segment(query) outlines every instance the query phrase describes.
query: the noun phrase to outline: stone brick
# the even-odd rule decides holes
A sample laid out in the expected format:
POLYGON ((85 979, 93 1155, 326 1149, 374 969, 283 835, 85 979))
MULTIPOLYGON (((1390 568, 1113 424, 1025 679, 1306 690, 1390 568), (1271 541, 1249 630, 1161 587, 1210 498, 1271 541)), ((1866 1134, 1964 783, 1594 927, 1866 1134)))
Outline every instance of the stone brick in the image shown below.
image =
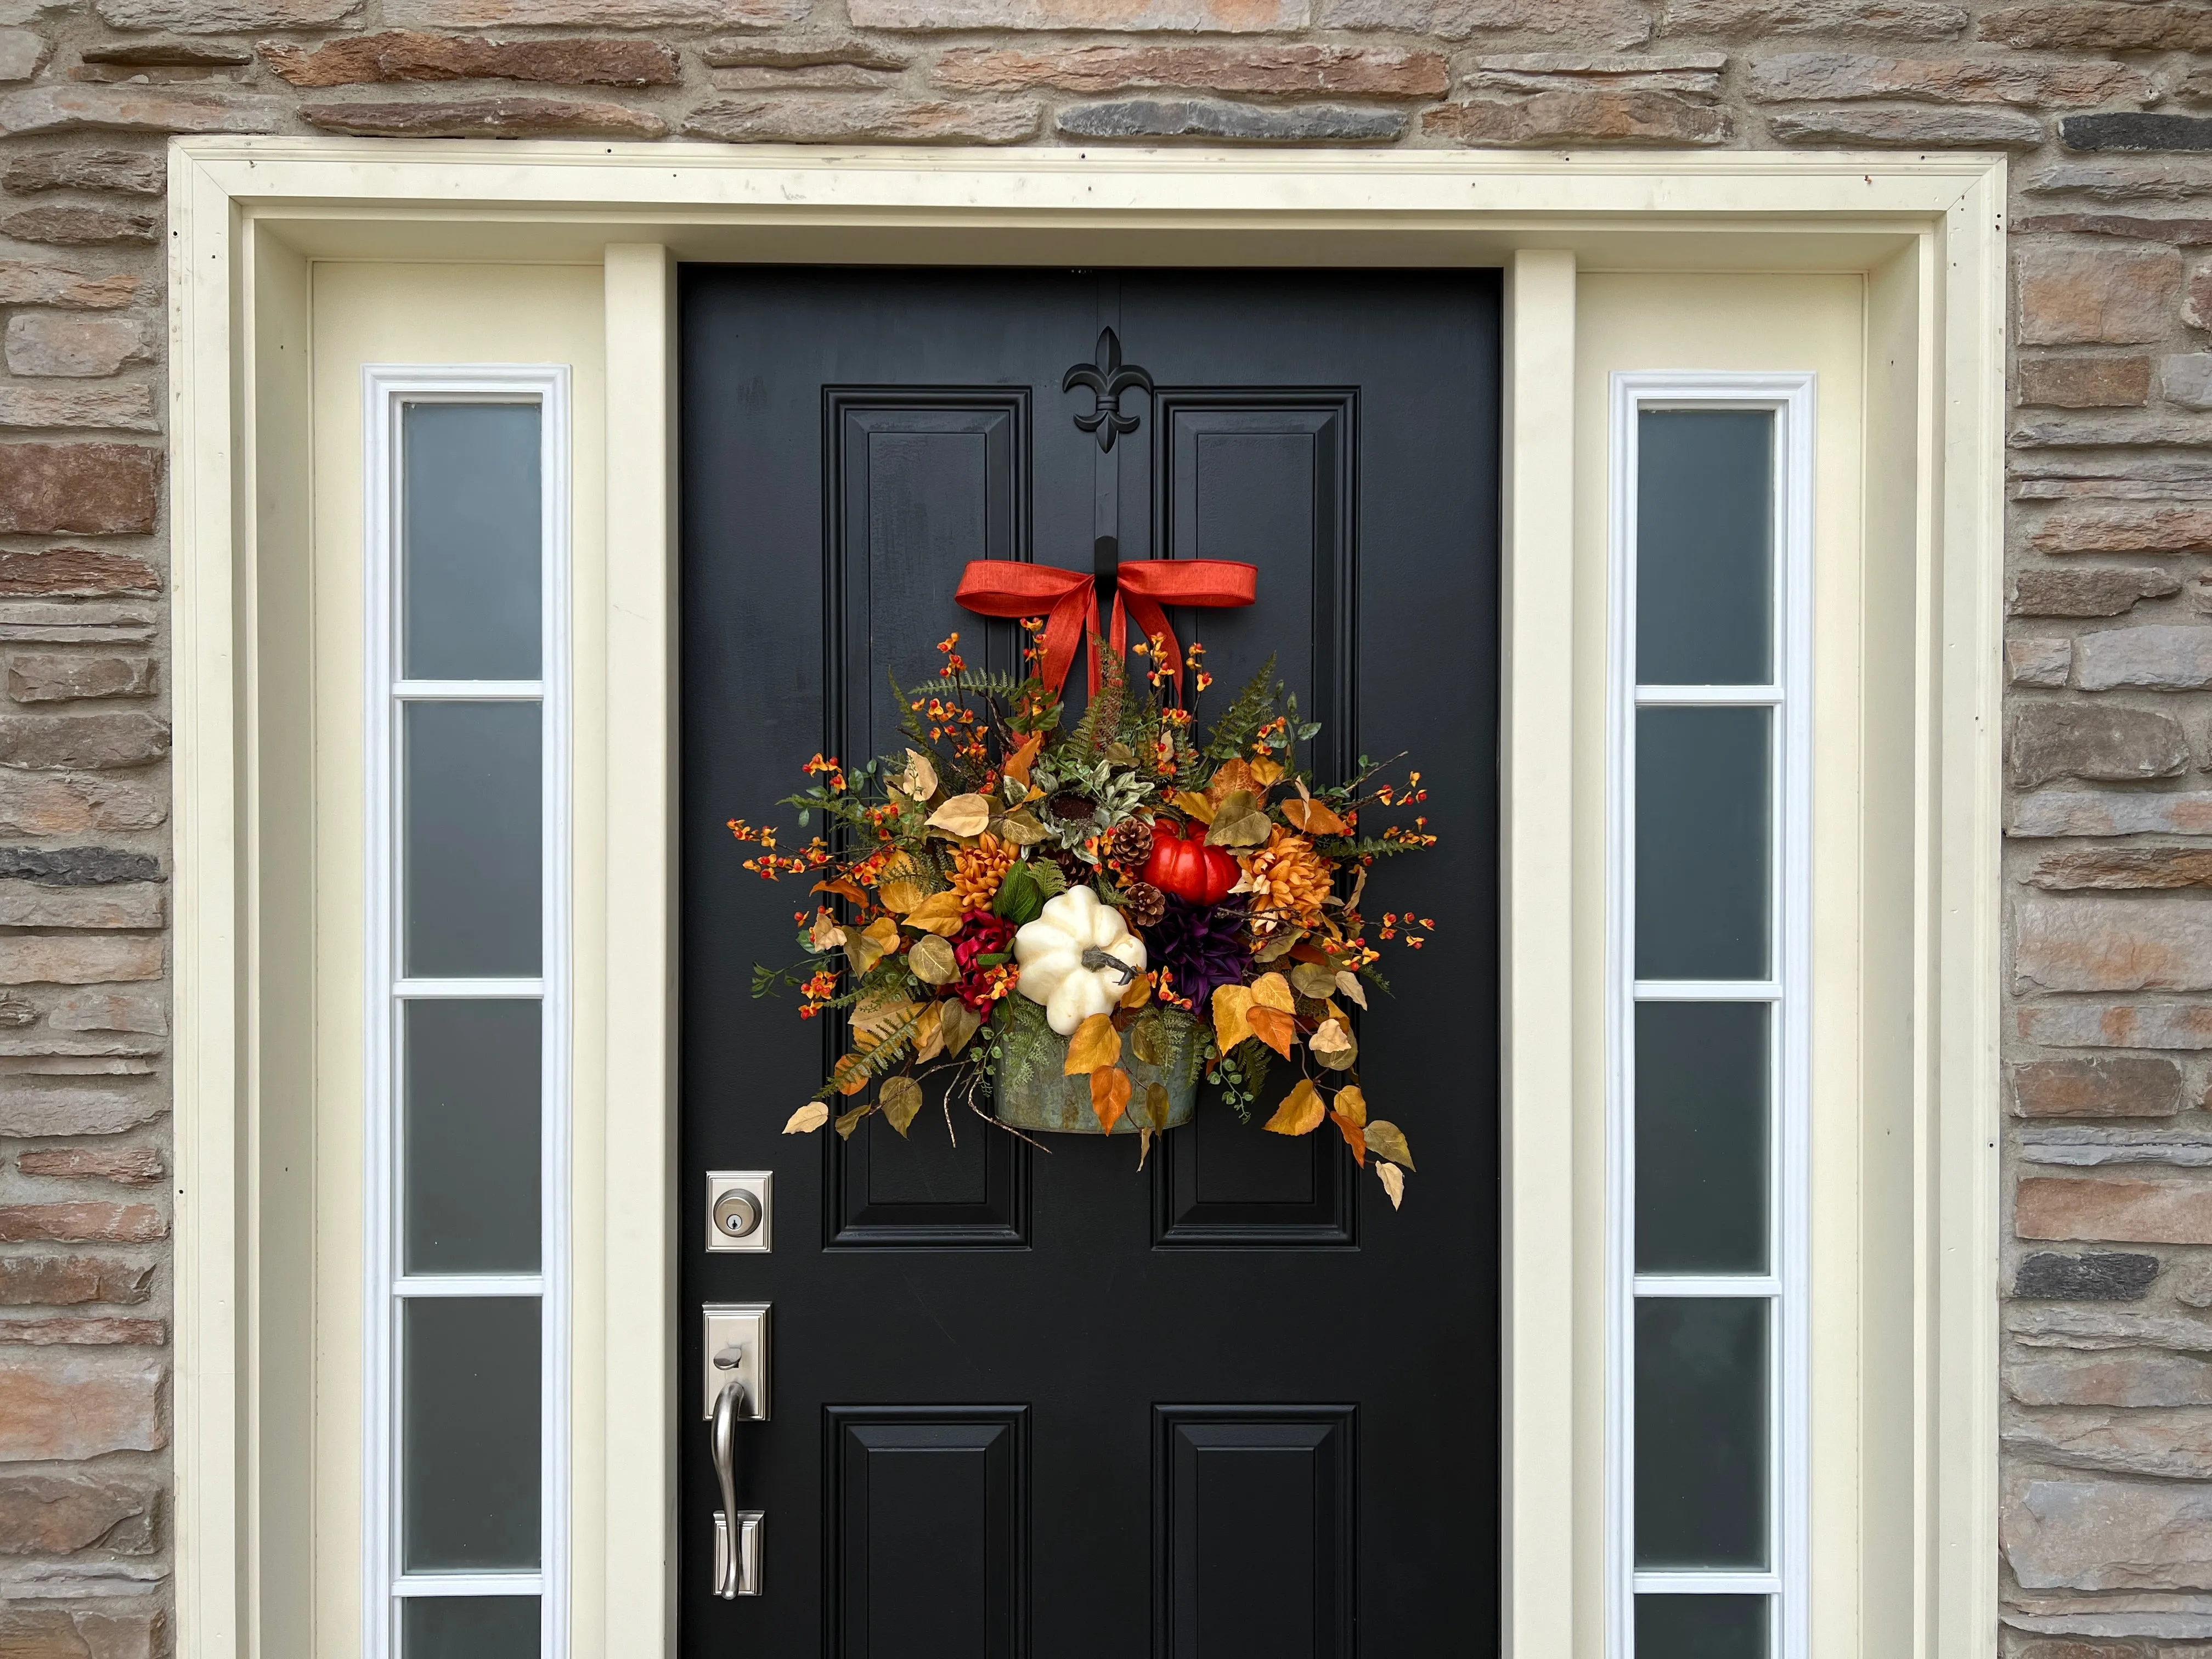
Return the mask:
POLYGON ((0 549, 0 597, 76 598, 155 593, 161 590, 161 572, 143 558, 109 550, 65 546, 38 550, 0 549))
POLYGON ((142 766, 167 754, 170 736, 166 722, 151 714, 131 711, 62 716, 0 716, 0 767, 40 770, 100 769, 142 766))
MULTIPOLYGON (((168 1346, 167 1322, 162 1319, 105 1316, 81 1317, 0 1318, 0 1343, 15 1344, 33 1348, 111 1350, 121 1348, 161 1348, 168 1346)), ((146 1550, 124 1550, 111 1545, 110 1549, 119 1553, 146 1553, 146 1550)))
POLYGON ((166 921, 163 889, 151 884, 58 887, 0 881, 0 927, 90 929, 121 928, 147 929, 161 927, 166 921))
POLYGON ((0 533, 150 533, 155 526, 163 457, 158 449, 106 442, 63 443, 17 442, 0 444, 0 533))
POLYGON ((684 129, 690 136, 732 142, 843 143, 847 142, 1012 143, 1035 137, 1042 115, 1038 105, 1027 101, 969 103, 884 96, 855 97, 803 96, 781 99, 733 99, 708 102, 694 110, 684 129))
POLYGON ((2072 658, 2072 641, 2063 638, 2031 638, 2008 641, 2006 646, 2008 678, 2013 684, 2050 688, 2064 685, 2069 675, 2072 658))
POLYGON ((784 67, 767 66, 709 70, 708 82, 717 91, 771 92, 837 90, 845 91, 868 91, 885 89, 897 82, 898 74, 848 64, 833 64, 784 67))
MULTIPOLYGON (((2025 1257, 2015 1273, 2013 1295, 2025 1298, 2133 1302, 2142 1298, 2160 1269, 2160 1259, 2154 1255, 2130 1253, 2094 1253, 2076 1255, 2040 1251, 2025 1257)), ((29 1158, 41 1154, 24 1154, 24 1170, 30 1174, 29 1158)))
POLYGON ((2069 161, 2044 167, 2025 177, 2021 188, 2030 193, 2079 193, 2100 200, 2124 201, 2145 200, 2196 201, 2204 195, 2201 171, 2194 164, 2127 160, 2069 161))
POLYGON ((2115 707, 2038 703, 2020 708, 2014 717, 2009 744, 2011 777, 2015 785, 2025 789, 2065 776, 2112 781, 2179 775, 2188 764, 2189 752, 2178 722, 2160 713, 2115 707))
POLYGON ((2014 220, 2011 228, 2017 234, 2081 234, 2118 237, 2191 247, 2212 245, 2212 218, 2102 213, 2064 213, 2033 216, 2014 220))
POLYGON ((2142 507, 2100 504, 2058 509, 2038 525, 2029 538, 2029 546, 2048 553, 2212 553, 2212 507, 2142 507))
MULTIPOLYGON (((0 1651, 9 1659, 167 1659, 167 1614, 158 1610, 125 1613, 72 1611, 19 1605, 14 1607, 0 1607, 0 1651)), ((141 1571, 125 1580, 112 1563, 94 1576, 82 1568, 58 1568, 51 1573, 52 1589, 43 1575, 34 1589, 20 1575, 9 1585, 20 1600, 31 1595, 112 1595, 158 1582, 158 1577, 141 1571)))
POLYGON ((2160 383, 2163 394, 2168 400, 2197 409, 2212 409, 2212 352, 2167 356, 2160 364, 2160 383))
POLYGON ((600 137, 653 139, 666 136, 667 123, 651 112, 603 100, 581 101, 520 96, 500 96, 478 99, 427 101, 319 103, 302 106, 299 116, 311 125, 339 133, 357 136, 435 137, 600 137))
POLYGON ((0 642, 85 644, 146 643, 155 638, 159 612, 144 605, 107 603, 57 603, 0 600, 0 642))
MULTIPOLYGON (((1512 32, 1568 37, 1586 46, 1602 50, 1638 45, 1650 37, 1653 23, 1648 10, 1629 0, 1322 0, 1318 24, 1324 29, 1382 29, 1455 40, 1480 33, 1512 32)), ((1289 27, 1304 25, 1303 11, 1289 27)))
MULTIPOLYGON (((2212 447, 2212 422, 2192 417, 2172 418, 2127 413, 2109 415, 2080 414, 2018 421, 2006 440, 2011 450, 2101 448, 2114 446, 2168 447, 2191 452, 2191 461, 2212 447)), ((2106 461, 2114 476, 2122 478, 2145 458, 2131 457, 2106 461)), ((2104 493, 2127 497, 2130 492, 2122 488, 2104 493)))
POLYGON ((381 21, 389 25, 449 28, 517 27, 615 27, 635 30, 661 27, 700 28, 768 26, 805 21, 811 8, 810 0, 385 0, 381 21))
POLYGON ((2183 624, 2103 629, 2081 635, 2075 640, 2075 684, 2086 691, 2106 690, 2125 686, 2161 690, 2199 690, 2212 684, 2212 627, 2183 624))
POLYGON ((2069 248, 2030 247, 2017 253, 2021 344, 2123 343, 2159 340, 2168 331, 2180 290, 2181 264, 2178 255, 2165 249, 2082 251, 2069 248))
POLYGON ((1964 34, 1972 17, 1966 7, 1938 0, 1674 0, 1666 7, 1661 33, 1671 35, 1713 35, 1751 40, 1777 35, 1843 33, 1914 40, 1946 40, 1964 34))
POLYGON ((167 818, 167 784, 165 777, 127 775, 104 776, 58 776, 20 774, 0 769, 0 831, 21 835, 59 836, 92 831, 141 830, 157 827, 167 818))
MULTIPOLYGON (((2163 113, 2130 112, 2069 116, 2059 122, 2061 140, 2068 149, 2085 152, 2106 150, 2193 152, 2212 149, 2212 118, 2163 113)), ((2212 40, 2212 14, 2194 13, 2198 34, 2212 40)))
MULTIPOLYGON (((878 42, 848 35, 818 33, 774 36, 758 40, 738 37, 710 41, 699 49, 702 60, 713 68, 793 68, 841 65, 888 71, 903 69, 913 61, 912 55, 878 42)), ((959 54, 947 52, 947 59, 959 54)))
MULTIPOLYGON (((146 1483, 84 1474, 19 1474, 0 1477, 0 1554, 66 1554, 94 1547, 131 1556, 153 1552, 158 1489, 146 1483)), ((0 1652, 9 1651, 0 1638, 0 1652)))
POLYGON ((19 702, 29 703, 121 696, 148 697, 156 694, 156 672, 154 659, 141 656, 40 655, 26 653, 9 658, 6 672, 9 696, 19 702))
POLYGON ((17 1165, 24 1175, 71 1179, 103 1179, 126 1185, 150 1185, 161 1182, 167 1170, 161 1152, 152 1147, 125 1146, 121 1147, 68 1147, 27 1150, 20 1155, 17 1165))
POLYGON ((0 82, 13 82, 31 79, 46 60, 48 46, 44 38, 33 31, 12 27, 0 28, 0 82))
POLYGON ((2212 1407, 2212 1361, 2135 1350, 2094 1356, 2043 1352, 2008 1362, 2005 1367, 2006 1390, 2020 1403, 2031 1407, 2075 1406, 2118 1407, 2212 1407))
POLYGON ((1775 111, 1767 118, 1772 137, 1783 143, 1827 146, 1863 145, 1937 149, 1971 148, 2033 148, 2045 142, 2043 124, 2033 116, 2007 110, 1896 106, 1849 106, 1775 111))
POLYGON ((0 1243, 53 1242, 146 1243, 167 1237, 167 1222, 155 1206, 85 1201, 73 1202, 0 1205, 0 1243))
POLYGON ((186 33, 225 33, 262 29, 285 30, 321 28, 346 22, 358 15, 362 0, 96 0, 95 9, 102 21, 117 29, 142 31, 167 30, 186 33))
POLYGON ((2009 1067, 2013 1113, 2023 1118, 2172 1116, 2180 1108, 2181 1075, 2175 1063, 2165 1059, 2109 1057, 2094 1060, 2038 1060, 2009 1067))
MULTIPOLYGON (((101 69, 123 71, 149 68, 207 69, 240 66, 252 63, 253 53, 241 46, 217 41, 164 38, 153 40, 136 39, 98 43, 84 46, 79 52, 80 64, 101 69)), ((124 78, 119 74, 90 77, 105 80, 124 78)))
POLYGON ((9 369, 16 374, 90 377, 108 375, 141 355, 142 336, 137 319, 129 317, 35 312, 18 313, 9 319, 5 333, 5 356, 9 369))
POLYGON ((1060 111, 1055 124, 1060 132, 1089 139, 1201 139, 1237 143, 1383 143, 1401 137, 1407 129, 1407 117, 1396 112, 1323 104, 1262 106, 1220 100, 1191 99, 1129 99, 1073 106, 1060 111))
POLYGON ((80 887, 164 879, 159 861, 153 854, 102 846, 54 848, 0 847, 0 879, 29 881, 53 887, 80 887))
POLYGON ((933 77, 944 85, 970 90, 1009 91, 1043 86, 1089 94, 1137 87, 1189 88, 1223 93, 1328 94, 1396 97, 1441 96, 1450 86, 1446 61, 1442 53, 1304 44, 1263 46, 1166 44, 1136 46, 1093 44, 1044 49, 962 48, 944 52, 933 69, 933 77))
POLYGON ((1446 104, 1427 110, 1421 119, 1423 132, 1477 146, 1530 147, 1570 143, 1676 144, 1705 144, 1726 143, 1734 130, 1727 112, 1668 93, 1592 88, 1560 89, 1512 102, 1474 100, 1446 104))
POLYGON ((154 1265, 86 1255, 60 1256, 0 1255, 0 1305, 20 1306, 134 1305, 149 1299, 155 1272, 154 1265))
POLYGON ((2017 1650, 2013 1659, 2143 1659, 2141 1650, 2133 1647, 2068 1640, 2033 1641, 2017 1650))
POLYGON ((2212 1589, 2212 1487, 2140 1481, 2030 1481, 2022 1498, 2004 1505, 2002 1547, 2022 1588, 2088 1590, 2212 1589))
MULTIPOLYGON (((161 939, 125 937, 0 937, 0 984, 11 985, 40 983, 80 984, 152 980, 162 976, 163 951, 161 939)), ((4 1107, 0 1107, 0 1119, 6 1115, 4 1107)))
POLYGON ((2024 879, 2031 884, 2048 890, 2157 890, 2212 886, 2212 848, 2157 846, 2071 849, 2046 855, 2024 879))
POLYGON ((2212 1352, 2212 1323, 2187 1316, 2071 1307, 2051 1309, 2014 1305, 2007 1311, 2006 1334, 2027 1347, 2092 1351, 2148 1348, 2197 1353, 2212 1352))
POLYGON ((151 388, 142 384, 101 386, 0 386, 0 427, 27 428, 78 428, 153 433, 160 429, 154 406, 151 388))
POLYGON ((2015 1232, 2021 1238, 2188 1244, 2212 1243, 2212 1185, 2098 1176, 2083 1178, 2030 1177, 2020 1182, 2015 1200, 2015 1232))
POLYGON ((2152 95, 2155 83, 2141 70, 2111 63, 2025 63, 2013 59, 1905 59, 1842 52, 1802 52, 1777 55, 1753 63, 1748 81, 1749 95, 1759 101, 1826 101, 1904 97, 1954 103, 2007 103, 2033 107, 2139 99, 2152 95))
POLYGON ((216 94, 147 85, 100 86, 48 84, 0 95, 0 135, 101 130, 168 133, 251 133, 272 131, 285 125, 290 112, 284 100, 260 94, 216 94))
POLYGON ((2021 404, 2069 408, 2137 406, 2148 402, 2151 386, 2151 360, 2143 355, 2117 357, 2057 356, 2023 358, 2018 365, 2017 399, 2021 404))
POLYGON ((2183 307, 2183 319, 2191 327, 2212 331, 2212 264, 2205 264, 2191 272, 2183 307))
POLYGON ((128 305, 139 290, 140 278, 128 274, 94 275, 60 265, 20 260, 0 260, 0 305, 53 305, 104 309, 128 305))
POLYGON ((1307 9, 1302 0, 848 0, 849 20, 856 27, 924 30, 980 29, 1072 29, 1132 31, 1248 33, 1297 29, 1306 25, 1307 9))
POLYGON ((1982 16, 1978 32, 1980 39, 2019 47, 2075 49, 2106 52, 2212 51, 2212 15, 2195 8, 2174 5, 2073 3, 2026 5, 1992 11, 1982 16))
POLYGON ((2019 981, 2048 990, 2076 992, 2212 990, 2212 902, 2150 903, 2124 898, 2051 898, 2026 897, 2014 906, 2014 973, 2019 981))
POLYGON ((2010 614, 2021 616, 2102 617, 2124 614, 2142 599, 2170 596, 2181 589, 2178 578, 2155 568, 2075 568, 2025 569, 2014 579, 2008 605, 2010 614))
POLYGON ((2157 1412, 2021 1413, 2003 1422, 2000 1435, 2006 1448, 2036 1461, 2106 1472, 2179 1480, 2212 1479, 2212 1413, 2197 1407, 2157 1412))
POLYGON ((1727 54, 1715 52, 1602 53, 1559 51, 1481 55, 1464 64, 1460 85, 1468 93, 1525 93, 1553 91, 1577 86, 1689 94, 1710 99, 1718 95, 1727 54))
POLYGON ((317 47, 274 40, 262 43, 258 52, 282 78, 297 87, 313 88, 381 82, 489 78, 574 85, 653 86, 678 84, 682 78, 681 59, 672 47, 643 39, 572 38, 504 41, 415 31, 390 31, 333 41, 317 47))
POLYGON ((17 240, 73 246, 125 242, 149 244, 158 239, 160 220, 149 210, 94 205, 47 205, 25 210, 0 218, 0 234, 17 240))
POLYGON ((159 1450, 167 1443, 161 1401, 167 1368, 160 1359, 106 1354, 40 1353, 23 1355, 0 1354, 0 1462, 78 1461, 117 1450, 159 1450))
POLYGON ((2116 1048, 2200 1050, 2212 1048, 2212 1006, 2183 1004, 2130 1005, 2084 1001, 2021 1008, 2014 1012, 2015 1034, 2025 1042, 2058 1048, 2116 1048))
POLYGON ((106 191, 160 197, 166 191, 166 167, 161 155, 108 149, 67 149, 13 155, 0 172, 0 186, 15 194, 28 194, 56 189, 106 191))

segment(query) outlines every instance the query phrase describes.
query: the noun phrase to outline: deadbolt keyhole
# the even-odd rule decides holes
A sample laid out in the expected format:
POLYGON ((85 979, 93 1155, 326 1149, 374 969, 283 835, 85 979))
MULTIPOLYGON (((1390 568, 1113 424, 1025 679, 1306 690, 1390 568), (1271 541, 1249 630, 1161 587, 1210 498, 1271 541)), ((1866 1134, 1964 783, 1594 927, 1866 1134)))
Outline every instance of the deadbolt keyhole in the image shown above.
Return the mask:
POLYGON ((721 1195, 714 1206, 713 1218, 718 1231, 729 1237, 738 1238, 748 1237, 758 1228, 762 1218, 761 1205, 751 1193, 742 1188, 732 1188, 721 1195))

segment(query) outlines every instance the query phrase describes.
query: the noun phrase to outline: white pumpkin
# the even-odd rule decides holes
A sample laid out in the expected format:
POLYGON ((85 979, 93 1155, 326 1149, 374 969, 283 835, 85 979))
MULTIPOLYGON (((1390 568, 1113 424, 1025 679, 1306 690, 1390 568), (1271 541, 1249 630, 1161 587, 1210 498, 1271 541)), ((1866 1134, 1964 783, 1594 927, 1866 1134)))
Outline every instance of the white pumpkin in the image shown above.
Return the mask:
POLYGON ((1094 889, 1079 885, 1047 901, 1040 915, 1017 932, 1013 948, 1021 969, 1017 988, 1023 995, 1044 1006, 1048 1024, 1059 1036, 1071 1036, 1088 1017, 1111 1012, 1148 963, 1143 942, 1130 933, 1120 912, 1102 903, 1094 889))

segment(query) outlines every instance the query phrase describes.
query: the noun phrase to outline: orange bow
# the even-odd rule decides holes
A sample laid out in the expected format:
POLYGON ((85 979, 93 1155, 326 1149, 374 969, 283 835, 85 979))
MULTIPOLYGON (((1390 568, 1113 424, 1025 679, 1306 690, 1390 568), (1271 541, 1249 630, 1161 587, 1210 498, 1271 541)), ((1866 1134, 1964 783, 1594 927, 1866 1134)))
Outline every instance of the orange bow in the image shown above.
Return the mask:
MULTIPOLYGON (((963 606, 984 616, 1018 618, 1042 613, 1046 617, 1041 675, 1048 690, 1057 696, 1072 668, 1077 650, 1086 635, 1095 639, 1100 632, 1096 584, 1091 574, 1018 562, 978 560, 969 562, 955 596, 963 606)), ((1162 606, 1170 605, 1220 608, 1249 605, 1255 600, 1257 567, 1244 562, 1213 560, 1158 560, 1129 562, 1117 567, 1109 644, 1118 657, 1126 651, 1128 616, 1132 615, 1146 635, 1163 641, 1164 667, 1180 690, 1182 660, 1179 645, 1162 606)), ((1097 690, 1099 668, 1095 645, 1088 664, 1089 690, 1097 690)))

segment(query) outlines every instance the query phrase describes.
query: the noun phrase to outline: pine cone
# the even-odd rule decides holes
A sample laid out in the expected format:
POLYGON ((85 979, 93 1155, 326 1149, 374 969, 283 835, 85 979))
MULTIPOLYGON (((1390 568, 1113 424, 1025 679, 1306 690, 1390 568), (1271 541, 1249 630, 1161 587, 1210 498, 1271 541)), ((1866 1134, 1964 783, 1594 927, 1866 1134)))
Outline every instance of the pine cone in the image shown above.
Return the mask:
POLYGON ((1125 884, 1121 890, 1121 908, 1128 922, 1138 928, 1148 928, 1158 924, 1165 914, 1166 897, 1160 889, 1146 882, 1138 880, 1125 884))
POLYGON ((1153 845, 1153 828, 1149 823, 1131 818, 1116 826, 1108 838, 1105 852, 1109 863, 1130 870, 1140 870, 1150 858, 1153 845))

